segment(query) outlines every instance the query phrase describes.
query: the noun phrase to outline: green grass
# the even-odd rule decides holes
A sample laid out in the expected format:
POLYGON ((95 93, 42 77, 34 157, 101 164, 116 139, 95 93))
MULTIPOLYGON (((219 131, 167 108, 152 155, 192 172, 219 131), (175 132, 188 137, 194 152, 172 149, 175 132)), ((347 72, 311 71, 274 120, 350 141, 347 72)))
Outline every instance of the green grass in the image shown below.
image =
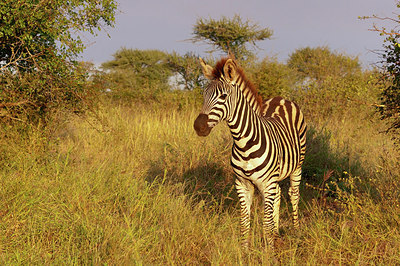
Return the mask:
POLYGON ((7 264, 207 264, 229 265, 234 264, 378 264, 392 265, 400 263, 400 172, 398 162, 399 155, 389 136, 378 133, 382 123, 365 111, 360 114, 350 112, 345 116, 318 121, 310 121, 309 148, 305 165, 304 181, 301 189, 300 230, 296 231, 292 228, 286 190, 281 206, 281 237, 274 252, 264 248, 262 243, 261 200, 257 199, 253 216, 250 251, 242 252, 239 241, 239 207, 234 189, 234 178, 230 166, 231 137, 225 125, 217 126, 208 138, 198 138, 193 129, 193 123, 198 111, 197 107, 167 108, 151 105, 114 106, 106 102, 100 109, 96 119, 90 116, 85 118, 71 117, 59 125, 57 131, 47 138, 35 130, 23 138, 11 129, 0 140, 0 264, 7 264), (329 187, 322 186, 324 174, 329 187), (328 170, 334 170, 330 176, 326 175, 328 170))

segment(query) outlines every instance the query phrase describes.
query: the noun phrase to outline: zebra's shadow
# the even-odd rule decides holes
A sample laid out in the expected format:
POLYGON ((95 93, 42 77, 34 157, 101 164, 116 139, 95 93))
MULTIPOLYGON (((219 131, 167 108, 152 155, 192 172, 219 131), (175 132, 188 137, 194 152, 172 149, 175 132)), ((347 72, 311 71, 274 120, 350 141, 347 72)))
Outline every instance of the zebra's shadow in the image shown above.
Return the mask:
POLYGON ((166 173, 165 183, 183 186, 183 193, 197 203, 201 201, 206 205, 212 207, 216 207, 221 210, 232 209, 238 204, 238 200, 234 184, 235 177, 231 169, 213 162, 206 161, 206 162, 182 172, 177 169, 169 168, 167 173, 164 168, 157 166, 162 164, 156 164, 151 167, 147 175, 146 182, 153 183, 156 179, 160 180, 164 173, 166 173))
POLYGON ((199 200, 203 200, 207 204, 211 204, 223 209, 234 207, 238 202, 238 200, 234 184, 234 174, 230 168, 226 169, 222 166, 212 162, 206 162, 204 164, 188 170, 183 175, 183 177, 187 186, 186 189, 187 193, 192 195, 199 200))

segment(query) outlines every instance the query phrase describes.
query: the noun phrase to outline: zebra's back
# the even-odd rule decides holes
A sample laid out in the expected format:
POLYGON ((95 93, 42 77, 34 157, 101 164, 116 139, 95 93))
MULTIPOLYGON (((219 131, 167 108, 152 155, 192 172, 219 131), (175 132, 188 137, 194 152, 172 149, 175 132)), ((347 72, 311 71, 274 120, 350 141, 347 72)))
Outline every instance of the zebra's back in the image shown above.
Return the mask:
POLYGON ((306 131, 307 127, 304 118, 303 114, 297 104, 281 97, 275 97, 265 101, 264 104, 263 115, 265 119, 278 121, 283 127, 281 139, 283 145, 287 146, 292 151, 289 161, 285 161, 284 155, 282 155, 282 170, 286 169, 282 174, 281 178, 284 178, 295 170, 300 168, 304 160, 306 145, 306 131), (291 164, 285 166, 286 164, 291 164))

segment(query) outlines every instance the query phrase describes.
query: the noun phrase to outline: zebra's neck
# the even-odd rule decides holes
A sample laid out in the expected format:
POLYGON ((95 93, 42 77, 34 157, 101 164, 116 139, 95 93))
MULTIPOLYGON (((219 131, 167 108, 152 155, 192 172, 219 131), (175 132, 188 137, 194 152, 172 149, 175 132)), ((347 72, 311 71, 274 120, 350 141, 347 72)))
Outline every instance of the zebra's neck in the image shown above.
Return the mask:
POLYGON ((261 109, 254 96, 250 92, 246 94, 246 90, 238 90, 236 107, 231 119, 227 121, 232 135, 236 144, 239 146, 245 145, 254 133, 254 129, 259 125, 261 117, 260 115, 261 109))
POLYGON ((238 89, 242 95, 244 99, 257 115, 261 115, 262 113, 262 107, 260 101, 258 100, 259 96, 255 94, 255 92, 250 87, 248 84, 249 82, 243 78, 239 78, 237 84, 238 89))

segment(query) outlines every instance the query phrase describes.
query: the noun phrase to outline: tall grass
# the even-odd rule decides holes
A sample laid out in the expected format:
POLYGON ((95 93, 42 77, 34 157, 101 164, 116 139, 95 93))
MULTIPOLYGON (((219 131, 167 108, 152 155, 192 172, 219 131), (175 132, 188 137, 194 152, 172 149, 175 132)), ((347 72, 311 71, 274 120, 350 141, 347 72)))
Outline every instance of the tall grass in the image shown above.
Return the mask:
POLYGON ((256 201, 252 225, 250 251, 244 252, 240 248, 238 202, 233 186, 234 177, 230 168, 231 137, 225 125, 217 126, 208 138, 198 138, 192 127, 198 108, 133 104, 129 106, 104 103, 95 117, 70 117, 50 139, 33 130, 31 135, 23 137, 12 134, 12 129, 0 139, 0 231, 0 263, 6 264, 234 264, 400 264, 400 223, 398 154, 389 138, 377 131, 378 121, 363 112, 368 119, 359 119, 352 114, 339 118, 331 118, 329 123, 310 121, 309 148, 301 191, 300 230, 296 231, 291 225, 288 201, 285 194, 281 207, 281 238, 277 241, 275 251, 263 247, 260 200, 256 201))

